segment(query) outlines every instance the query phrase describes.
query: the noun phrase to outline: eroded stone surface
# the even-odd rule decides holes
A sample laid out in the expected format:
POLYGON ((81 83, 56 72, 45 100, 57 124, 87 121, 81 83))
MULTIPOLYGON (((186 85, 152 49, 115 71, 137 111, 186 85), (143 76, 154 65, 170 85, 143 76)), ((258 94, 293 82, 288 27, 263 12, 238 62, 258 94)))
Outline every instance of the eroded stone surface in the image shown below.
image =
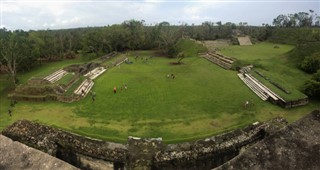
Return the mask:
POLYGON ((236 170, 243 169, 245 170, 250 169, 268 169, 272 170, 277 169, 320 169, 320 110, 315 110, 310 114, 303 118, 285 127, 249 148, 230 161, 219 167, 215 170, 236 169, 236 170))
POLYGON ((76 170, 77 168, 63 161, 49 155, 33 148, 27 146, 18 142, 15 142, 8 138, 0 134, 0 169, 28 169, 32 170, 36 169, 47 170, 58 170, 62 169, 67 170, 76 170))
POLYGON ((129 137, 127 144, 120 144, 88 138, 25 120, 16 122, 4 130, 2 133, 14 140, 16 140, 46 152, 75 166, 81 168, 90 169, 103 169, 108 168, 121 169, 125 168, 130 169, 210 169, 220 165, 236 156, 246 148, 283 127, 288 123, 283 118, 277 118, 265 123, 255 123, 245 128, 236 130, 223 134, 200 140, 190 142, 186 142, 178 144, 163 144, 161 138, 151 139, 144 139, 129 137))

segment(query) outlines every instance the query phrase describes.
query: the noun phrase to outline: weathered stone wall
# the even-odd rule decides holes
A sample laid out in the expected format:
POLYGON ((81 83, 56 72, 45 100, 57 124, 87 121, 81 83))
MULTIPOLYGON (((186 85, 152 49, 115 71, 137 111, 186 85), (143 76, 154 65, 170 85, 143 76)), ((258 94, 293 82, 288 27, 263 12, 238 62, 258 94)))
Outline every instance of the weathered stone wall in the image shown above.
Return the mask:
POLYGON ((50 95, 52 94, 44 95, 37 96, 29 95, 25 95, 13 93, 14 94, 10 94, 9 93, 8 98, 19 101, 52 101, 57 100, 57 95, 50 95))
POLYGON ((15 142, 8 138, 2 135, 0 135, 0 169, 3 170, 10 170, 10 169, 14 170, 18 169, 31 170, 39 169, 44 170, 55 170, 59 169, 64 170, 76 170, 77 168, 67 163, 49 155, 42 152, 33 148, 27 146, 18 142, 15 142))
POLYGON ((32 85, 38 85, 51 84, 50 81, 47 80, 42 78, 36 78, 34 77, 30 79, 27 81, 27 84, 32 85))
POLYGON ((283 128, 259 142, 253 145, 230 161, 215 169, 218 170, 246 170, 250 169, 279 170, 285 169, 292 170, 290 169, 301 170, 315 170, 320 169, 320 110, 315 110, 301 119, 283 128))
POLYGON ((43 151, 53 156, 64 158, 68 158, 70 160, 62 159, 80 168, 86 168, 81 161, 79 163, 80 157, 77 156, 81 155, 80 154, 91 158, 113 163, 119 163, 124 165, 125 159, 126 159, 127 149, 126 145, 125 145, 86 138, 81 136, 69 133, 36 123, 24 120, 15 123, 2 132, 2 134, 12 139, 20 142, 43 151))
POLYGON ((161 138, 151 139, 144 139, 129 137, 127 145, 103 141, 84 137, 45 126, 25 120, 16 122, 2 132, 6 136, 41 150, 68 162, 77 167, 87 169, 104 169, 98 167, 105 166, 117 169, 122 169, 126 167, 128 169, 210 169, 220 165, 238 155, 241 149, 262 139, 267 135, 279 129, 279 125, 284 125, 286 122, 281 119, 276 119, 275 123, 257 123, 246 128, 234 131, 202 140, 191 142, 187 142, 179 144, 171 144, 167 145, 163 144, 161 138))
POLYGON ((251 144, 260 140, 264 138, 266 132, 264 131, 265 125, 263 124, 259 124, 257 125, 253 125, 245 129, 241 130, 236 130, 231 133, 229 133, 193 142, 189 142, 178 144, 168 145, 163 152, 159 152, 155 155, 154 164, 155 169, 208 169, 218 166, 238 155, 241 148, 244 146, 251 144))
POLYGON ((116 53, 118 52, 114 51, 101 57, 100 58, 101 61, 104 62, 107 60, 108 60, 116 56, 118 54, 116 53))

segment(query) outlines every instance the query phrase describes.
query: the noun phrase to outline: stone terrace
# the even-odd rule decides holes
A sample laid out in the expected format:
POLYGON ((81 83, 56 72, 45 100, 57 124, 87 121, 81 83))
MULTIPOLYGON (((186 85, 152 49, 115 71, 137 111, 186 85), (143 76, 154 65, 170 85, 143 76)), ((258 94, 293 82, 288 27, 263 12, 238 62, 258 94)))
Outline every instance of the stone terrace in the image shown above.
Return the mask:
POLYGON ((216 53, 208 52, 210 53, 202 54, 201 57, 205 58, 210 61, 225 69, 231 69, 232 65, 235 60, 235 59, 216 53))
POLYGON ((238 37, 239 46, 240 45, 252 45, 252 43, 249 36, 244 36, 246 37, 238 37))
POLYGON ((44 79, 50 81, 52 83, 53 83, 59 80, 68 73, 64 70, 61 69, 45 77, 44 79))
POLYGON ((92 80, 96 78, 104 72, 107 70, 103 67, 98 67, 90 71, 86 74, 83 76, 90 78, 92 80))
POLYGON ((76 94, 84 97, 88 94, 92 87, 93 87, 94 83, 91 79, 85 79, 80 85, 74 92, 74 94, 76 94))
POLYGON ((18 142, 13 141, 9 138, 6 137, 0 134, 0 169, 4 170, 8 169, 26 169, 33 170, 37 169, 46 170, 53 170, 57 169, 70 170, 74 170, 79 169, 61 160, 35 149, 18 142))

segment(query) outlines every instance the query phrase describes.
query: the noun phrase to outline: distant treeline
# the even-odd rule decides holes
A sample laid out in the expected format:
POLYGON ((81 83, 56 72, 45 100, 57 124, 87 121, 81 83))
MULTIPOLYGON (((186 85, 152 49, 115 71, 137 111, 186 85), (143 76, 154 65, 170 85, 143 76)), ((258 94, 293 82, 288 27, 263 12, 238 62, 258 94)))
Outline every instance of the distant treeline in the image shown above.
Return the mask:
POLYGON ((237 25, 229 22, 224 24, 220 22, 205 22, 200 25, 171 25, 167 22, 162 22, 153 26, 144 25, 144 21, 130 20, 119 24, 102 27, 92 27, 71 29, 28 31, 19 30, 11 31, 4 29, 0 29, 0 46, 1 54, 0 59, 2 70, 6 69, 10 72, 17 71, 27 71, 36 65, 41 64, 42 61, 51 61, 60 60, 66 58, 73 58, 78 53, 80 53, 97 57, 113 51, 142 50, 156 49, 161 51, 166 54, 171 55, 172 49, 177 41, 182 38, 190 38, 200 40, 231 39, 236 33, 241 32, 250 36, 254 39, 261 40, 266 40, 270 34, 268 31, 270 27, 253 27, 243 23, 237 25))
MULTIPOLYGON (((165 21, 153 26, 149 26, 144 23, 144 20, 140 21, 136 20, 129 20, 122 23, 109 26, 80 28, 71 29, 27 31, 20 30, 10 31, 4 28, 0 29, 0 70, 7 72, 14 82, 16 81, 16 75, 18 71, 27 71, 45 61, 54 61, 69 58, 73 58, 80 53, 85 56, 92 58, 98 57, 113 51, 140 50, 146 50, 155 49, 161 51, 169 56, 176 55, 175 44, 182 38, 190 38, 200 40, 230 39, 237 44, 236 36, 249 35, 254 42, 269 40, 276 43, 298 44, 302 42, 319 41, 320 39, 319 27, 315 24, 307 25, 302 24, 301 27, 290 28, 277 26, 271 26, 267 24, 263 24, 263 26, 249 26, 245 21, 238 24, 227 22, 228 23, 206 21, 199 25, 189 25, 185 24, 177 25, 170 25, 170 23, 165 21)), ((299 20, 297 23, 303 22, 299 20)))

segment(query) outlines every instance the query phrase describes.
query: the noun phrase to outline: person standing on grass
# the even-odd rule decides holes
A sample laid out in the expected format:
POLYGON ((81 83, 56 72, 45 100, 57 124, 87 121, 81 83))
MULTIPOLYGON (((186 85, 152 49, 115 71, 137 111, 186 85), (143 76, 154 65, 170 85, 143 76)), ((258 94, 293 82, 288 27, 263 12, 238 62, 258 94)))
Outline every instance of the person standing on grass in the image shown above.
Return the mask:
POLYGON ((115 94, 116 94, 116 90, 117 92, 116 87, 115 85, 113 89, 114 93, 115 94))
POLYGON ((93 92, 91 93, 92 101, 93 103, 95 100, 96 95, 95 92, 93 92))
POLYGON ((124 84, 124 89, 127 90, 127 86, 128 85, 124 84))
POLYGON ((11 100, 11 104, 10 105, 11 107, 15 107, 15 103, 17 103, 13 100, 11 100))
POLYGON ((12 116, 12 112, 11 107, 9 107, 8 112, 9 116, 11 117, 12 116))

